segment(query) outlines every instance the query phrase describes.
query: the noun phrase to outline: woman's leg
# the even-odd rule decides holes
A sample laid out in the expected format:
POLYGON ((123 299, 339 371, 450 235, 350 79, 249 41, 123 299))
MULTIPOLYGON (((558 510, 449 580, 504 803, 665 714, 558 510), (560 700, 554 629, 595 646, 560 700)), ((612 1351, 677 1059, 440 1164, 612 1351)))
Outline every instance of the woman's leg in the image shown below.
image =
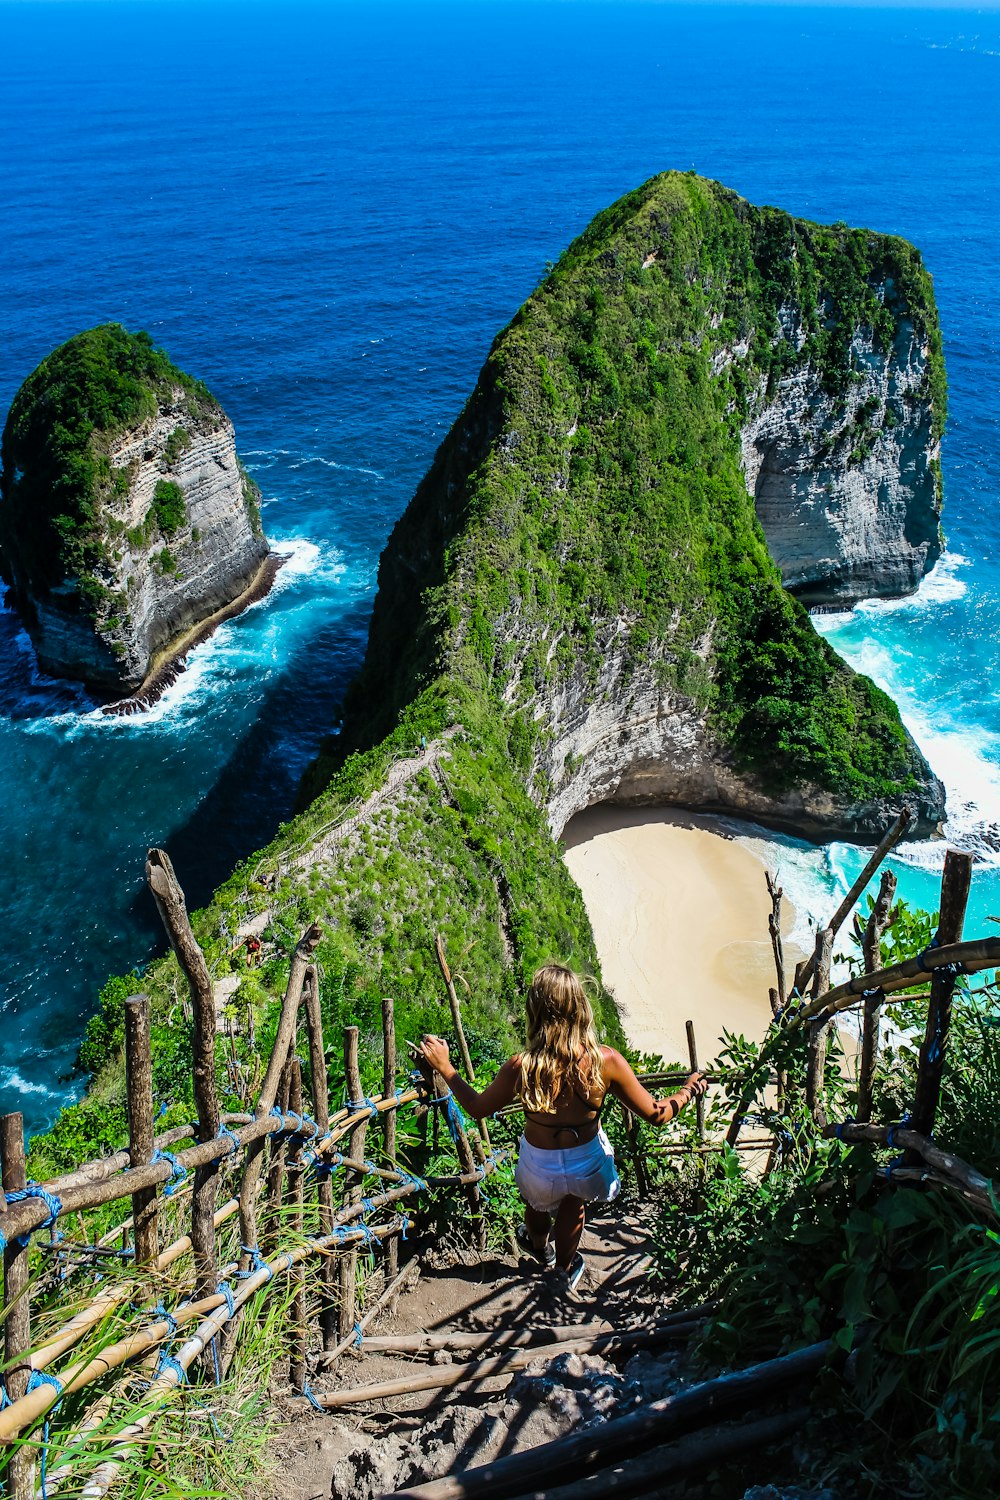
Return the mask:
POLYGON ((577 1252, 585 1223, 585 1205, 582 1199, 572 1196, 566 1196, 561 1200, 555 1217, 554 1236, 557 1266, 569 1271, 577 1252))
POLYGON ((551 1217, 548 1213, 534 1209, 529 1205, 525 1203, 524 1217, 526 1225, 534 1247, 539 1252, 543 1251, 548 1240, 552 1226, 551 1217))

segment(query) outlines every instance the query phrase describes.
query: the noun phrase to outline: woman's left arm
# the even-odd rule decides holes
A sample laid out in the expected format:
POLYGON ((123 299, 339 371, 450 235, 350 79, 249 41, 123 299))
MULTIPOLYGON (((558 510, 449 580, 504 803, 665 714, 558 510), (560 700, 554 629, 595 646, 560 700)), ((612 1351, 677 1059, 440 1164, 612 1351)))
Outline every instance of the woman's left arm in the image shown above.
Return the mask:
POLYGON ((514 1100, 521 1069, 510 1059, 504 1063, 490 1084, 481 1093, 463 1079, 451 1061, 448 1044, 441 1038, 431 1035, 424 1035, 419 1051, 450 1089, 463 1109, 475 1119, 484 1119, 514 1100))

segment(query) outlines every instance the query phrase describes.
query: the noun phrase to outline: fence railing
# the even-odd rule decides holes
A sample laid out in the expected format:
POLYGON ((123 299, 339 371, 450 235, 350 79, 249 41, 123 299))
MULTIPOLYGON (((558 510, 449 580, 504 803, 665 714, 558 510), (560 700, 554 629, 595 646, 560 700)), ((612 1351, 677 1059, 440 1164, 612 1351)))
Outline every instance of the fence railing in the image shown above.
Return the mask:
POLYGON ((98 1429, 115 1373, 144 1369, 150 1378, 130 1421, 81 1491, 93 1500, 105 1494, 162 1405, 200 1362, 208 1379, 222 1379, 250 1299, 283 1286, 287 1310, 289 1377, 292 1389, 305 1394, 308 1328, 315 1321, 328 1358, 355 1340, 358 1250, 383 1252, 386 1296, 402 1284, 398 1245, 408 1230, 407 1206, 431 1188, 452 1188, 465 1194, 473 1238, 486 1246, 480 1186, 507 1153, 492 1150, 485 1127, 471 1146, 464 1119, 444 1082, 423 1063, 399 1084, 393 1003, 382 1005, 382 1091, 372 1098, 362 1090, 357 1026, 343 1028, 346 1105, 331 1110, 318 969, 311 959, 322 934, 315 923, 306 929, 293 952, 276 1034, 253 1115, 220 1111, 215 1066, 216 1013, 212 984, 168 857, 152 849, 146 875, 191 994, 195 1123, 155 1134, 149 997, 137 994, 125 1002, 125 1058, 129 1146, 43 1183, 27 1181, 22 1116, 0 1117, 3 1188, 0 1229, 4 1274, 4 1353, 0 1402, 0 1471, 9 1500, 57 1493, 62 1475, 52 1455, 98 1429), (426 1132, 429 1109, 440 1110, 457 1158, 457 1172, 420 1177, 396 1159, 397 1112, 414 1107, 426 1132), (98 1399, 56 1443, 48 1423, 67 1399, 93 1389, 98 1399), (89 1240, 82 1214, 122 1204, 127 1214, 89 1240), (94 1281, 84 1301, 57 1293, 83 1269, 94 1281), (118 1318, 121 1336, 73 1354, 118 1318), (378 1127, 383 1165, 366 1157, 366 1136, 378 1127), (192 1273, 179 1285, 167 1273, 189 1254, 192 1273), (317 1295, 306 1296, 305 1267, 318 1262, 317 1295), (297 1043, 308 1056, 308 1102, 297 1043))

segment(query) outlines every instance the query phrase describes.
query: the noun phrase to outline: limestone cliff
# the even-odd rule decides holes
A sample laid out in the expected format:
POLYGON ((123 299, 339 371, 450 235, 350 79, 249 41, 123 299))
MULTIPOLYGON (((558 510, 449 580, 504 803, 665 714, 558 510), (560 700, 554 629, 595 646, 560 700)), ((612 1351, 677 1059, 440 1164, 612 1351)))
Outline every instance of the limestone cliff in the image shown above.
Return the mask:
POLYGON ((911 589, 938 554, 939 443, 944 417, 944 371, 931 283, 914 248, 896 237, 807 223, 776 210, 755 208, 718 184, 674 172, 651 181, 598 217, 495 342, 478 384, 383 554, 365 672, 348 703, 341 742, 311 781, 320 785, 345 749, 365 748, 390 731, 400 710, 437 690, 455 720, 494 725, 556 835, 573 812, 597 800, 650 800, 732 811, 817 837, 872 838, 902 801, 913 806, 921 833, 932 833, 944 815, 944 793, 886 696, 835 656, 781 578, 812 602, 911 589))
POLYGON ((269 551, 260 525, 259 494, 237 459, 232 424, 204 386, 179 371, 143 335, 131 336, 115 324, 79 335, 54 352, 24 383, 12 406, 3 437, 3 471, 0 480, 0 569, 34 644, 41 669, 52 675, 81 679, 103 695, 118 696, 135 691, 184 636, 245 592, 258 576, 269 551))

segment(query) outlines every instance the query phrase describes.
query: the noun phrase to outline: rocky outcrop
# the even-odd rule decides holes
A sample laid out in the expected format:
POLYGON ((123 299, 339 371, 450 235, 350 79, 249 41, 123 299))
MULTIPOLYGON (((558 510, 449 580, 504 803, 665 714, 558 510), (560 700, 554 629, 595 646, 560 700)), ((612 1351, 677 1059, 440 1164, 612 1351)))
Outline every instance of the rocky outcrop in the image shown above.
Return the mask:
MULTIPOLYGON (((933 431, 932 406, 927 397, 928 367, 933 353, 911 318, 900 316, 889 354, 875 347, 870 328, 858 329, 852 341, 852 364, 858 378, 839 396, 830 395, 811 362, 780 379, 768 395, 762 383, 741 434, 742 463, 747 485, 784 584, 809 606, 849 607, 863 598, 900 596, 913 592, 941 552, 939 443, 933 431)), ((791 333, 801 348, 803 332, 791 333)))
POLYGON ((540 783, 546 787, 545 809, 553 835, 558 839, 574 814, 596 804, 672 806, 742 818, 818 841, 836 839, 864 843, 876 843, 897 814, 902 799, 912 810, 914 837, 934 836, 944 816, 944 789, 911 738, 908 742, 915 773, 909 796, 850 799, 803 779, 779 792, 737 766, 733 755, 713 730, 709 714, 692 700, 662 687, 662 675, 651 662, 635 669, 613 638, 607 639, 598 680, 570 679, 548 703, 538 765, 540 783))
POLYGON ((320 788, 346 753, 374 746, 399 723, 464 724, 507 755, 557 837, 571 814, 599 800, 670 803, 740 815, 816 838, 872 839, 905 803, 920 834, 933 834, 945 815, 944 792, 886 695, 844 663, 815 632, 804 606, 912 590, 939 553, 939 450, 946 386, 932 285, 915 248, 894 237, 798 220, 689 174, 667 173, 599 215, 497 339, 471 396, 383 553, 365 668, 345 707, 343 733, 310 775, 309 791, 320 788))
POLYGON ((106 697, 135 693, 204 622, 254 588, 269 553, 260 523, 259 494, 237 459, 232 424, 206 390, 178 371, 159 353, 112 326, 79 336, 39 367, 16 398, 4 436, 4 473, 0 522, 3 571, 35 647, 41 669, 51 675, 80 679, 106 697), (71 389, 78 412, 102 409, 101 398, 136 357, 144 363, 126 401, 125 421, 81 422, 76 429, 76 453, 61 452, 46 420, 46 394, 56 389, 55 410, 71 389), (87 482, 74 492, 66 485, 75 459, 87 482), (90 388, 71 380, 85 355, 90 388))

